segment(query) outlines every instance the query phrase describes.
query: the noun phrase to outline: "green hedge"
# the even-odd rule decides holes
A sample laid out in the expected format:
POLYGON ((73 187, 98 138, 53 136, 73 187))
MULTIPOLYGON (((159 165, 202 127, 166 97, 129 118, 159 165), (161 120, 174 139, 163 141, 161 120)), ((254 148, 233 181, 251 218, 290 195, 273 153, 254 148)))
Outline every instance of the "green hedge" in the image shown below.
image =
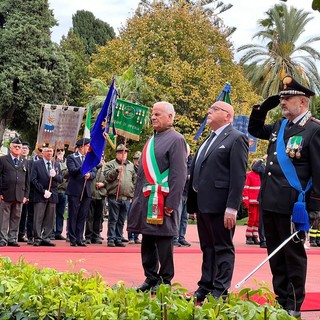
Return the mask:
POLYGON ((293 319, 275 302, 273 293, 267 287, 262 287, 258 290, 243 289, 238 296, 231 293, 227 300, 216 301, 211 297, 201 306, 196 306, 192 297, 187 297, 187 291, 178 284, 169 285, 161 285, 154 296, 147 293, 138 292, 133 288, 126 288, 124 283, 120 280, 115 287, 108 286, 99 274, 89 275, 83 270, 79 272, 61 272, 48 268, 39 269, 36 265, 30 265, 22 259, 13 264, 9 258, 0 258, 0 319, 38 319, 73 319, 77 320, 84 319, 97 319, 101 320, 126 319, 135 320, 148 319, 181 319, 185 320, 192 319, 243 319, 247 320, 268 319, 280 320, 285 319, 293 319), (261 295, 269 302, 261 305, 249 300, 253 295, 261 295))

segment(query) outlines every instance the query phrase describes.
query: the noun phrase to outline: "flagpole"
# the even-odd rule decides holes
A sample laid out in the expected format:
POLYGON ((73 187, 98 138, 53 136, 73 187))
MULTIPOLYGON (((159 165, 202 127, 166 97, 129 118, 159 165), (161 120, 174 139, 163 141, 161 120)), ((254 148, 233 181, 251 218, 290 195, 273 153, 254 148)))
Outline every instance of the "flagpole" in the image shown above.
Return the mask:
POLYGON ((122 158, 121 162, 122 170, 121 172, 120 170, 118 183, 116 197, 116 202, 118 199, 119 194, 120 190, 120 187, 121 183, 122 175, 124 160, 124 154, 126 149, 127 137, 125 137, 124 146, 124 148, 122 152, 122 158))

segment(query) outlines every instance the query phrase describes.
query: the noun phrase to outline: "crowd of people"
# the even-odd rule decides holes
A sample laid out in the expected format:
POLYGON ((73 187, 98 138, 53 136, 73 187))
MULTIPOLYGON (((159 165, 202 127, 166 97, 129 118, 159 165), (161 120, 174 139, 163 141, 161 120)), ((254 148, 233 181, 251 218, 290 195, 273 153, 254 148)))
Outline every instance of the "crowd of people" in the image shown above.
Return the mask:
POLYGON ((252 162, 247 173, 249 146, 248 136, 233 127, 234 110, 231 104, 218 100, 207 110, 207 125, 210 132, 193 157, 183 135, 174 130, 175 109, 171 103, 165 101, 154 103, 151 118, 154 133, 145 144, 142 152, 136 152, 132 162, 127 159, 129 151, 124 144, 117 145, 115 159, 106 163, 102 160, 97 167, 82 176, 81 168, 90 144, 90 139, 81 139, 76 143, 77 151, 64 159, 64 150, 54 150, 49 147, 39 148, 34 159, 28 159, 29 144, 16 138, 10 144, 10 154, 0 157, 0 246, 19 246, 19 241, 27 241, 35 246, 55 246, 51 239, 66 240, 62 234, 65 208, 68 202, 67 236, 71 246, 86 246, 90 244, 103 244, 101 235, 105 200, 108 199, 109 211, 108 218, 107 247, 125 247, 125 242, 141 244, 141 257, 145 280, 136 290, 141 291, 154 291, 162 283, 170 285, 174 275, 173 246, 191 246, 185 239, 188 213, 197 217, 197 226, 202 256, 201 276, 194 297, 200 304, 209 295, 216 299, 227 298, 234 270, 235 252, 233 239, 238 211, 242 203, 248 208, 249 216, 246 234, 246 244, 260 244, 270 254, 296 231, 295 237, 269 259, 272 274, 274 291, 280 305, 292 316, 299 317, 305 294, 307 259, 304 242, 311 223, 310 245, 318 246, 320 237, 320 184, 319 173, 320 122, 312 116, 309 108, 310 98, 315 93, 303 86, 290 76, 286 76, 281 82, 279 94, 270 97, 261 104, 253 106, 248 125, 249 133, 255 137, 269 141, 266 155, 252 162), (268 112, 280 104, 282 117, 272 124, 265 123, 268 112), (128 240, 124 236, 124 226, 127 218, 128 240))

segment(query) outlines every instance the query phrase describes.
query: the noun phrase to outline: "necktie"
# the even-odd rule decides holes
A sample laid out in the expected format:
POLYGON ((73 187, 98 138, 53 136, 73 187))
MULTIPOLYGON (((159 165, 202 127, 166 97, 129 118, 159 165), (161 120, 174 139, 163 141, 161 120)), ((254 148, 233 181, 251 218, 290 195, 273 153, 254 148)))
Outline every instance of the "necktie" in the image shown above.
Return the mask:
POLYGON ((211 142, 216 135, 213 131, 205 143, 201 151, 196 160, 195 165, 193 176, 193 189, 197 192, 198 190, 199 178, 201 166, 208 148, 209 147, 211 142))
POLYGON ((294 124, 292 121, 288 121, 288 123, 286 125, 285 129, 285 133, 287 133, 294 124))
POLYGON ((12 159, 14 160, 14 164, 16 167, 18 163, 18 159, 16 158, 12 159))
POLYGON ((51 169, 51 164, 49 160, 47 163, 47 169, 49 173, 51 169))

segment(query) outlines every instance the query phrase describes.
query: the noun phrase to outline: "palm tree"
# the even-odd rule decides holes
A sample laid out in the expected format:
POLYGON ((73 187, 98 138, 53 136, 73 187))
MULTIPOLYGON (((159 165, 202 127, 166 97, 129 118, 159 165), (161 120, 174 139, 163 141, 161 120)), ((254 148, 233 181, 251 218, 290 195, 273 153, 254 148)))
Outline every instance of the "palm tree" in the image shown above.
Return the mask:
POLYGON ((302 36, 306 25, 312 18, 308 12, 291 7, 289 10, 285 4, 275 6, 266 12, 267 17, 258 21, 258 25, 262 29, 254 35, 252 39, 261 37, 263 44, 247 44, 238 48, 238 51, 246 51, 239 63, 243 65, 245 74, 252 83, 257 92, 265 98, 270 95, 278 93, 280 80, 286 75, 291 75, 299 81, 309 86, 319 93, 320 91, 320 79, 316 64, 316 60, 320 61, 320 52, 314 49, 311 45, 315 42, 320 40, 320 36, 310 38, 299 44, 298 43, 302 36))

